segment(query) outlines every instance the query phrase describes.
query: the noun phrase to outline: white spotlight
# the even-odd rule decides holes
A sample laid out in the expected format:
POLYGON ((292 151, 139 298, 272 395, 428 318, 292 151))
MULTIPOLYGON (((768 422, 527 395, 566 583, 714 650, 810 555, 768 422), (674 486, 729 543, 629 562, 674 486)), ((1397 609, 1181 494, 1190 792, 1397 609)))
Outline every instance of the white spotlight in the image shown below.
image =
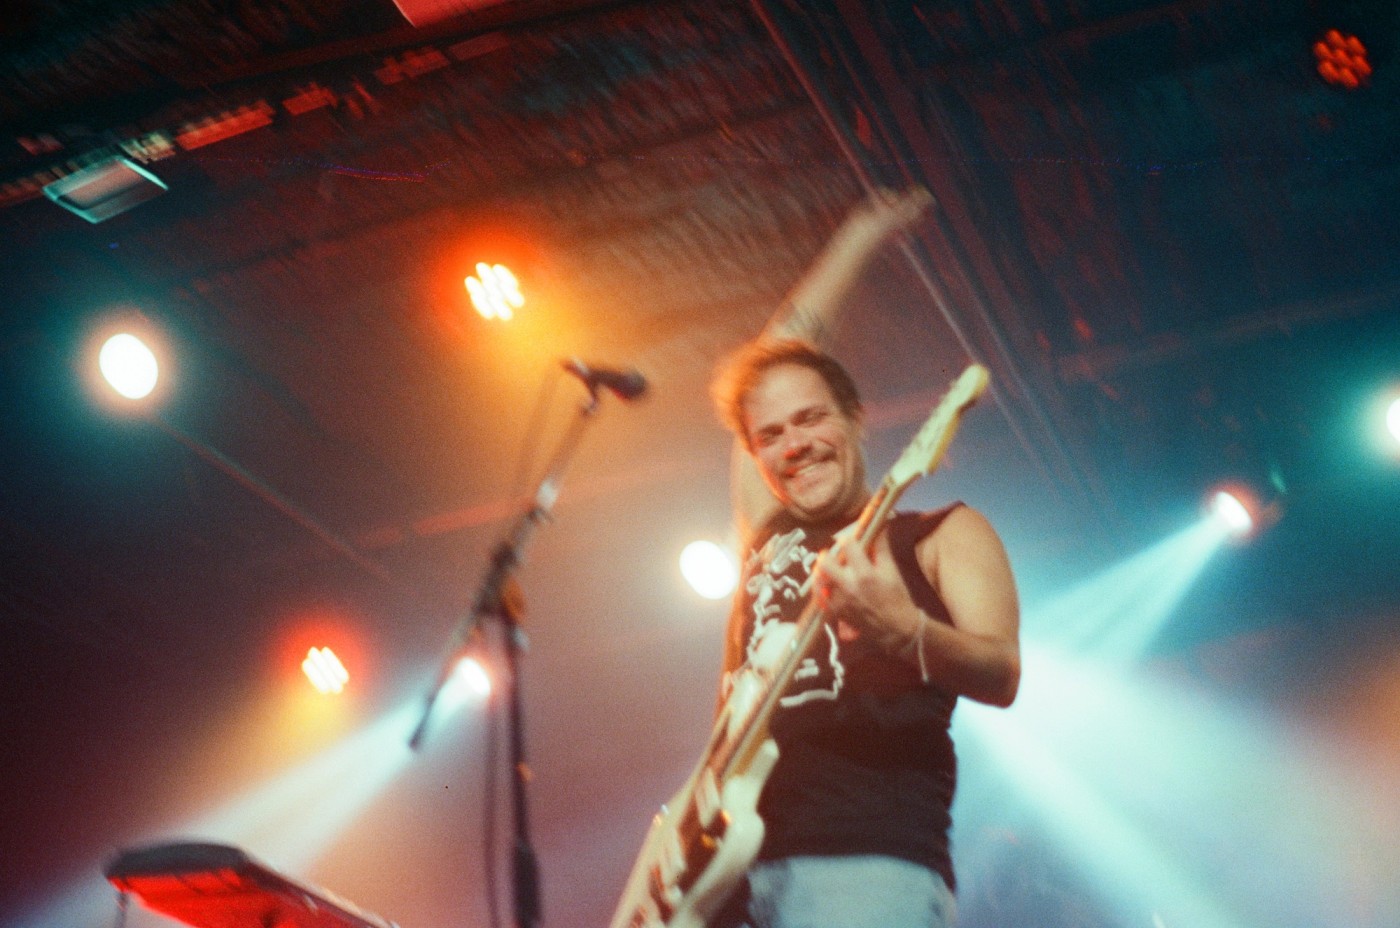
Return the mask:
POLYGON ((475 657, 466 657, 459 660, 449 685, 459 690, 463 696, 477 700, 482 699, 490 695, 492 688, 492 683, 489 675, 481 663, 475 657))
POLYGON ((730 554, 716 543, 701 540, 693 542, 685 547, 680 556, 680 567, 682 574, 695 591, 705 598, 715 600, 724 598, 731 594, 737 582, 737 568, 730 554))
POLYGON ((480 662, 473 658, 465 658, 459 665, 456 673, 460 679, 464 681, 470 690, 478 696, 483 697, 490 695, 492 688, 492 682, 489 675, 480 662))
POLYGON ((1237 495, 1225 490, 1215 492, 1210 504, 1210 513, 1232 537, 1240 538, 1248 534, 1254 528, 1254 518, 1246 504, 1237 495))
POLYGON ((154 353, 137 337, 128 333, 122 333, 112 337, 105 342, 99 353, 99 367, 106 380, 119 394, 129 399, 141 399, 149 395, 155 387, 159 373, 158 364, 154 353))
POLYGON ((1396 397, 1389 405, 1386 415, 1386 424, 1391 437, 1398 447, 1400 444, 1400 397, 1396 397))

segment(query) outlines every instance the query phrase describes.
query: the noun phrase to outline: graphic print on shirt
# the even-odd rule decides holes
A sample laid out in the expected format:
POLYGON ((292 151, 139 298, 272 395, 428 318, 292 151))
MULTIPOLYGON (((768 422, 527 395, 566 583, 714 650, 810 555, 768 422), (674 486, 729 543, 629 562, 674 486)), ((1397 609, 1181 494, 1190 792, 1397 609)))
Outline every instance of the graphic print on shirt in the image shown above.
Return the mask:
MULTIPOLYGON (((811 591, 814 565, 820 553, 806 547, 807 533, 796 527, 790 532, 774 535, 757 551, 751 554, 744 570, 748 578, 745 589, 750 599, 753 623, 746 649, 747 666, 764 673, 773 668, 783 655, 795 634, 794 620, 800 615, 811 591)), ((838 639, 828 624, 823 629, 827 642, 825 650, 819 648, 803 660, 793 677, 789 694, 779 701, 780 707, 789 708, 816 700, 834 701, 841 691, 846 671, 840 659, 838 639)))

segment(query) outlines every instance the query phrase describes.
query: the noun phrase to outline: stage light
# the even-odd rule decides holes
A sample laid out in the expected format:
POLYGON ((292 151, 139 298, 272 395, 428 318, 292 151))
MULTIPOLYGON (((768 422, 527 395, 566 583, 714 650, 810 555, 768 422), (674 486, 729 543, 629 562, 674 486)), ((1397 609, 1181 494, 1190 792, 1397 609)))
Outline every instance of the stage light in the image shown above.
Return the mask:
POLYGON ((1368 83, 1372 72, 1372 67, 1369 61, 1366 47, 1357 36, 1343 33, 1337 29, 1329 29, 1313 46, 1317 72, 1327 83, 1353 90, 1368 83))
POLYGON ((324 694, 337 694, 342 693, 349 678, 348 672, 334 652, 329 647, 313 648, 308 653, 301 665, 303 672, 316 690, 324 694))
POLYGON ((470 693, 483 698, 490 695, 492 688, 492 683, 489 675, 481 663, 474 658, 467 657, 461 660, 458 664, 454 676, 470 693))
POLYGON ((1203 507, 1210 521, 1216 528, 1222 539, 1237 543, 1242 543, 1253 539, 1276 523, 1282 514, 1282 498, 1276 496, 1266 504, 1252 488, 1240 482, 1217 484, 1207 493, 1203 507))
POLYGON ((168 186, 152 173, 126 157, 113 155, 60 178, 44 186, 43 191, 48 198, 91 223, 98 223, 124 212, 166 191, 168 186))
POLYGON ((1026 639, 1067 648, 1083 654, 1090 654, 1110 665, 1123 665, 1141 659, 1161 632, 1227 536, 1225 529, 1209 514, 1168 537, 1109 566, 1028 610, 1025 631, 1026 639))
POLYGON ((513 316, 513 309, 524 305, 524 298, 520 291, 518 281, 512 272, 504 265, 481 262, 476 265, 477 276, 467 276, 464 282, 476 310, 485 319, 510 320, 513 316))
POLYGON ((682 551, 679 562, 682 574, 694 590, 705 598, 714 600, 723 599, 732 593, 737 582, 737 569, 731 556, 725 549, 712 542, 702 540, 690 543, 682 551))
POLYGON ((1209 508, 1211 514, 1228 533, 1232 537, 1245 537, 1254 527, 1255 521, 1250 509, 1235 492, 1220 489, 1212 496, 1209 508))
POLYGON ((1400 463, 1400 386, 1391 383, 1373 391, 1359 413, 1354 427, 1358 440, 1364 444, 1368 452, 1380 459, 1400 463))
POLYGON ((137 337, 129 333, 121 333, 111 337, 103 344, 99 354, 99 369, 111 387, 122 396, 133 400, 145 398, 154 390, 159 377, 159 366, 153 351, 137 337))
POLYGON ((444 715, 450 714, 468 705, 475 705, 483 702, 490 696, 493 686, 490 675, 483 664, 474 656, 465 656, 458 661, 452 674, 443 687, 438 699, 439 712, 444 715))

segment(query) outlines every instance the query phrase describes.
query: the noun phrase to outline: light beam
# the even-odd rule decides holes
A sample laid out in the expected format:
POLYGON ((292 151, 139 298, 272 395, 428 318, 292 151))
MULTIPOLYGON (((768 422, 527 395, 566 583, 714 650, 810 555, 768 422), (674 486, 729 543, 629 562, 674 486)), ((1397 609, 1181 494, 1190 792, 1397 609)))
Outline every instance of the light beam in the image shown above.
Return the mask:
POLYGON ((1143 654, 1226 537, 1224 530, 1214 519, 1204 519, 1080 584, 1050 601, 1028 611, 1025 629, 1027 637, 1045 644, 1055 644, 1078 653, 1091 653, 1109 661, 1130 662, 1143 654))
POLYGON ((1323 733, 1307 732, 1284 719, 1229 705, 1221 695, 1142 666, 1127 668, 1063 651, 1029 646, 1025 650, 1022 692, 1010 711, 965 703, 958 711, 958 743, 984 749, 1062 852, 1124 923, 1144 923, 1156 911, 1167 925, 1197 928, 1301 928, 1334 922, 1336 914, 1368 907, 1377 918, 1347 923, 1379 926, 1400 912, 1400 900, 1379 896, 1393 835, 1376 809, 1384 807, 1385 779, 1353 763, 1323 733))
MULTIPOLYGON (((404 734, 411 728, 419 708, 412 703, 388 715, 360 733, 256 787, 249 792, 188 821, 131 837, 123 842, 130 846, 174 840, 202 840, 237 845, 291 876, 306 870, 406 767, 412 755, 404 734)), ((94 861, 48 901, 25 915, 19 922, 29 928, 71 928, 75 925, 109 924, 113 919, 113 891, 100 877, 101 861, 94 861)))

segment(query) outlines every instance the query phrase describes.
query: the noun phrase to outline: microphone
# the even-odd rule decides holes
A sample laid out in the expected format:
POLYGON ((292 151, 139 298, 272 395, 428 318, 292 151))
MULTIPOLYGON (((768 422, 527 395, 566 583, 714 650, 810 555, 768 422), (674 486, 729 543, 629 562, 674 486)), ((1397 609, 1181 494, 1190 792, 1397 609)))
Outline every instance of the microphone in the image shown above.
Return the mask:
POLYGON ((600 387, 606 388, 625 401, 631 401, 644 395, 648 386, 646 380, 640 372, 634 369, 624 370, 601 367, 591 367, 578 358, 569 358, 561 362, 564 369, 579 378, 593 394, 600 387))

